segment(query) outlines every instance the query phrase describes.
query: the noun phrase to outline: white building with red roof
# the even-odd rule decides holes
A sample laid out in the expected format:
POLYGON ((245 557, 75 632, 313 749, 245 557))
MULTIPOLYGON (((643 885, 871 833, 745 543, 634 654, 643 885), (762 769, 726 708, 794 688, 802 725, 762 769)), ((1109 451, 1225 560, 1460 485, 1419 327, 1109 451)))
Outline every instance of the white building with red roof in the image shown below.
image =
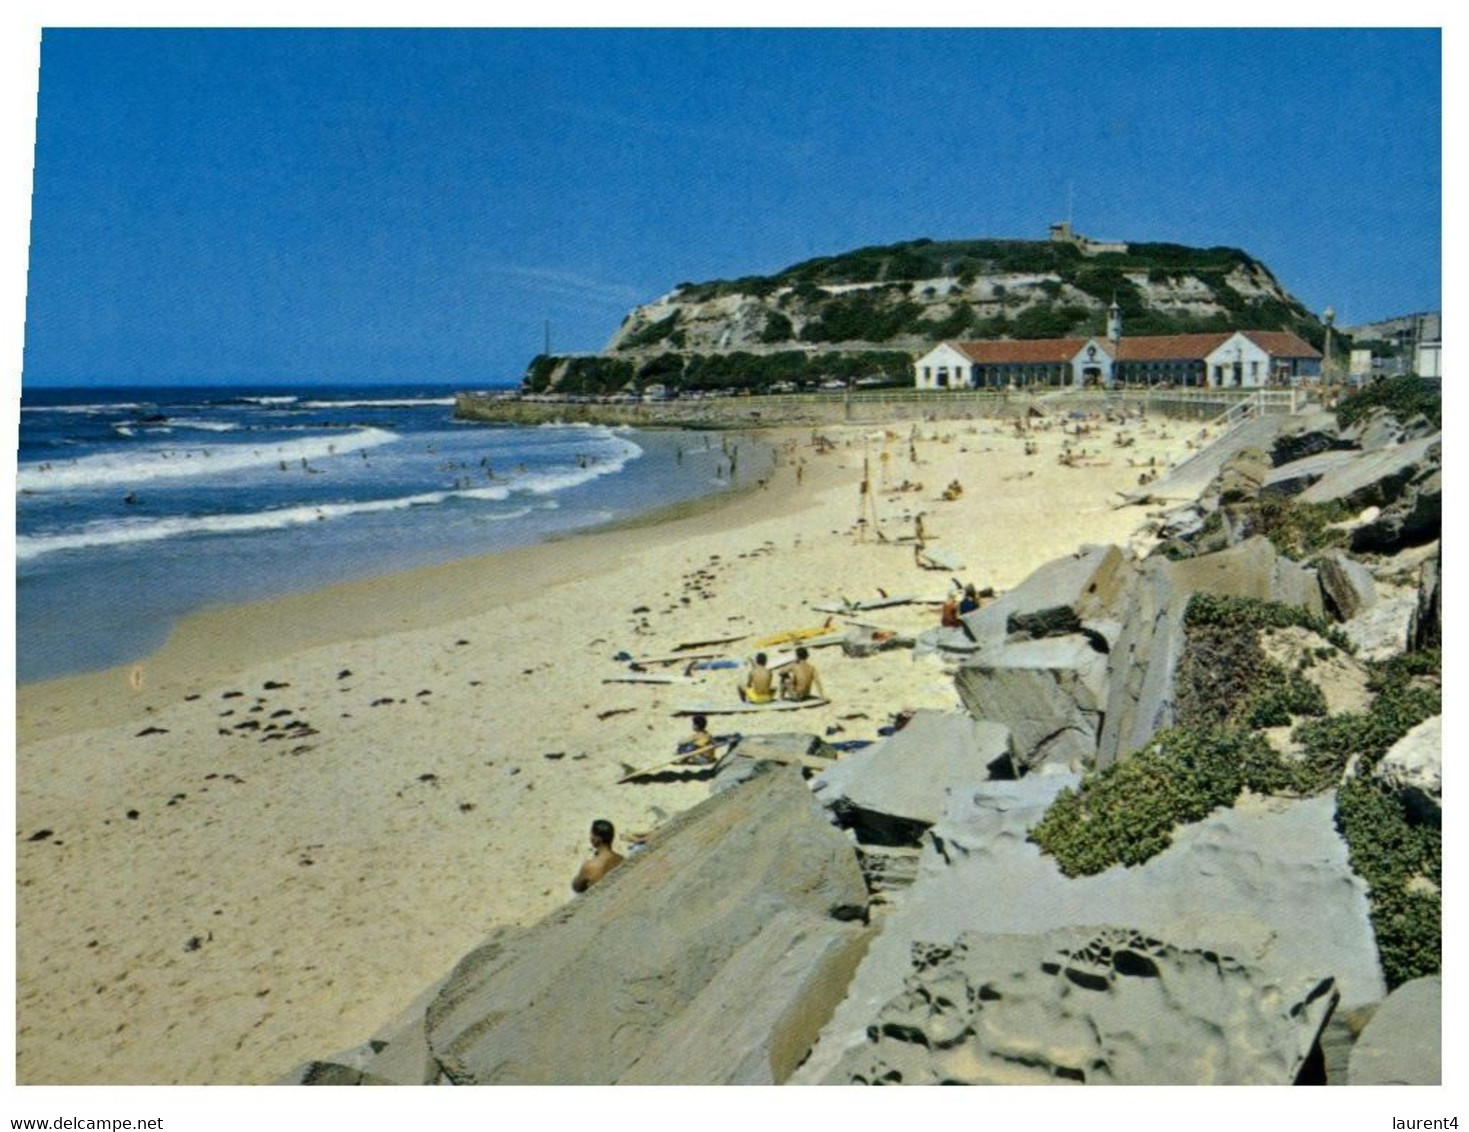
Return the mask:
POLYGON ((1117 344, 1101 338, 1073 338, 942 342, 914 362, 915 386, 920 389, 1000 388, 1042 385, 1056 387, 1111 386, 1118 383, 1191 387, 1257 388, 1292 385, 1307 377, 1320 377, 1321 354, 1293 332, 1252 330, 1178 335, 1123 337, 1117 344))

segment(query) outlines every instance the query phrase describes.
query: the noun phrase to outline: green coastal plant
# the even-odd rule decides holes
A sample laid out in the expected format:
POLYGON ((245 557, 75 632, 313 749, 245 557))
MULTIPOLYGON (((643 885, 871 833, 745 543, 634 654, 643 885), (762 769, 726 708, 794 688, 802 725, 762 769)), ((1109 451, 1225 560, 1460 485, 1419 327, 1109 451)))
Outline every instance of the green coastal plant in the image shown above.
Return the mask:
POLYGON ((1139 865, 1169 847, 1176 826, 1201 820, 1217 808, 1231 805, 1244 788, 1270 793, 1289 785, 1289 771, 1262 735, 1238 729, 1177 727, 1158 733, 1148 746, 1088 779, 1078 790, 1064 789, 1028 837, 1056 860, 1067 876, 1091 875, 1117 864, 1139 865))
POLYGON ((1403 423, 1420 414, 1426 417, 1436 429, 1441 427, 1442 405, 1441 394, 1416 374, 1381 379, 1352 395, 1342 399, 1335 409, 1339 426, 1349 427, 1359 422, 1373 409, 1384 408, 1403 423))
POLYGON ((1368 883, 1372 919, 1383 973, 1390 989, 1419 976, 1437 973, 1441 967, 1441 922, 1442 840, 1439 826, 1414 820, 1399 800, 1370 778, 1358 777, 1343 784, 1338 793, 1337 825, 1348 845, 1352 869, 1368 883))

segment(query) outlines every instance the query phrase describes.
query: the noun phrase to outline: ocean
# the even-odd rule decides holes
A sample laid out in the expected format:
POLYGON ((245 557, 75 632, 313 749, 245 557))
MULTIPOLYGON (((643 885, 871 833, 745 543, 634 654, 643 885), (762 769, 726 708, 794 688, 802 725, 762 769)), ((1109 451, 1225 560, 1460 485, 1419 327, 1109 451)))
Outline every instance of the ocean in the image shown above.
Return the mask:
POLYGON ((192 612, 519 546, 734 487, 722 438, 708 434, 575 425, 497 426, 453 420, 453 387, 417 385, 248 389, 224 387, 26 390, 21 401, 17 479, 17 677, 19 684, 103 668, 142 657, 162 644, 175 621, 192 612))

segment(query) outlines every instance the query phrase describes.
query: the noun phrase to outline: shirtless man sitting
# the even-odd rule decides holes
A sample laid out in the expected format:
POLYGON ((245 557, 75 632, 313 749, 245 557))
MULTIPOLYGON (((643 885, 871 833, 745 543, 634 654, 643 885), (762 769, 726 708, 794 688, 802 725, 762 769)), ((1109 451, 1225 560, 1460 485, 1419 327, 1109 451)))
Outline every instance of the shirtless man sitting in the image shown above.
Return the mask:
POLYGON ((767 665, 766 653, 757 653, 744 683, 738 688, 742 701, 750 703, 766 703, 774 700, 774 677, 767 665))
POLYGON ((796 660, 790 667, 789 697, 793 700, 799 701, 812 698, 813 694, 825 699, 825 692, 815 668, 809 661, 809 650, 803 646, 796 649, 796 660))
POLYGON ((611 848, 615 833, 613 823, 604 819, 598 819, 592 823, 590 831, 590 842, 593 852, 591 857, 585 861, 571 883, 572 890, 580 895, 614 868, 623 863, 624 858, 611 848))

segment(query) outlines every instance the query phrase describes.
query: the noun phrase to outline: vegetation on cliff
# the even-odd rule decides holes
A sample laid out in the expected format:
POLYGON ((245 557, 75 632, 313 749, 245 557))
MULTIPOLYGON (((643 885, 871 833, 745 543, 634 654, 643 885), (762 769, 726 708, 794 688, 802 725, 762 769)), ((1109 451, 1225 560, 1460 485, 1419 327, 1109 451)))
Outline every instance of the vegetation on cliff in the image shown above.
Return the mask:
POLYGON ((566 359, 541 354, 532 361, 523 384, 527 392, 543 392, 553 386, 562 393, 596 395, 623 390, 639 392, 658 384, 671 391, 760 390, 783 383, 804 389, 829 381, 872 379, 884 384, 909 385, 911 357, 901 351, 871 351, 820 353, 793 350, 762 354, 739 351, 723 354, 665 352, 642 360, 595 355, 566 359))
MULTIPOLYGON (((905 382, 913 355, 944 339, 1022 339, 1105 335, 1108 305, 1117 302, 1127 335, 1139 335, 1263 329, 1292 329, 1320 349, 1325 329, 1303 306, 1280 287, 1268 268, 1237 247, 1193 248, 1167 243, 1135 243, 1120 251, 1085 254, 1074 244, 1050 241, 922 239, 806 260, 770 275, 679 284, 667 297, 631 311, 599 359, 537 358, 526 373, 526 389, 598 395, 662 384, 672 389, 758 389, 782 382, 805 385, 852 376, 890 376, 905 382), (902 364, 847 359, 870 359, 902 349, 902 364), (733 365, 711 361, 720 356, 739 360, 733 365)), ((1338 333, 1339 350, 1350 344, 1338 333)))

